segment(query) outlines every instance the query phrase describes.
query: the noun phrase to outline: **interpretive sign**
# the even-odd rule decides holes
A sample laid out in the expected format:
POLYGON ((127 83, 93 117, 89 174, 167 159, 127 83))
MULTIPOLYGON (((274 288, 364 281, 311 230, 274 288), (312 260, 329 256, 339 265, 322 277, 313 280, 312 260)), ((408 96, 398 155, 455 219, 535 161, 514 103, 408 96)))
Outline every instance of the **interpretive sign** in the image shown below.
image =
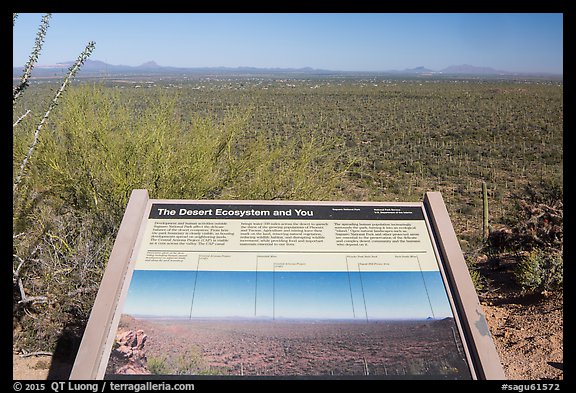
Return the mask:
POLYGON ((430 192, 422 203, 149 200, 144 189, 133 193, 113 252, 74 367, 72 378, 124 378, 128 375, 164 375, 251 378, 267 377, 476 379, 503 378, 502 370, 473 287, 462 259, 452 267, 450 258, 462 256, 460 249, 453 250, 455 237, 440 194, 430 192))

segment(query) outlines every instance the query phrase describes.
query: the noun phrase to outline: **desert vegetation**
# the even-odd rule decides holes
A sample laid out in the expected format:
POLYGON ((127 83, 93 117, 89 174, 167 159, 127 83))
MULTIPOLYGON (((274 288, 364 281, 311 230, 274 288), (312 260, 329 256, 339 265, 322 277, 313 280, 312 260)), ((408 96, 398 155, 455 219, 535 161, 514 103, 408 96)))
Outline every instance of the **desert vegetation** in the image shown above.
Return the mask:
MULTIPOLYGON (((51 348, 64 325, 85 323, 131 189, 147 188, 152 198, 337 200, 421 200, 425 191, 441 190, 465 252, 486 252, 482 237, 482 181, 487 182, 492 231, 527 220, 519 203, 534 200, 534 195, 555 195, 556 203, 562 199, 563 152, 562 147, 562 85, 557 83, 485 81, 377 81, 378 87, 361 80, 294 80, 289 84, 272 80, 265 89, 256 81, 213 81, 184 82, 179 89, 158 83, 154 87, 135 89, 101 83, 75 83, 61 100, 44 129, 14 199, 14 262, 29 296, 47 296, 47 302, 18 306, 19 294, 15 289, 15 346, 31 351, 51 348)), ((57 86, 51 84, 33 85, 33 91, 15 105, 14 116, 32 110, 14 129, 13 149, 14 177, 25 156, 41 111, 37 110, 57 86)), ((529 230, 524 230, 524 240, 512 248, 511 242, 498 251, 493 243, 490 256, 505 252, 550 248, 561 252, 561 243, 528 243, 529 230)), ((526 263, 539 259, 536 250, 526 263)))
MULTIPOLYGON (((426 191, 441 190, 462 245, 473 266, 478 255, 488 255, 495 269, 502 260, 510 262, 517 278, 518 290, 556 290, 562 286, 563 90, 562 81, 530 80, 430 79, 377 76, 337 77, 196 77, 84 80, 67 83, 67 92, 53 101, 62 84, 44 80, 26 79, 25 87, 15 80, 15 88, 26 91, 13 101, 13 293, 14 349, 21 352, 52 351, 63 332, 78 339, 86 322, 131 190, 145 187, 153 198, 420 201, 426 191), (482 240, 482 182, 487 183, 491 238, 482 240)), ((161 359, 154 359, 154 367, 163 368, 161 359)))

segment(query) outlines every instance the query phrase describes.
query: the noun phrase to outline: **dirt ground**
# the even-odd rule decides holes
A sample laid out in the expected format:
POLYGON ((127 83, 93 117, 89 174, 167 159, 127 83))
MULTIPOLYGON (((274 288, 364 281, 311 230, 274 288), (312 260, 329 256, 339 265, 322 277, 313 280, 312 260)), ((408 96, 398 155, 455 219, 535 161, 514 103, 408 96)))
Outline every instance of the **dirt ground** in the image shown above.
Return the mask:
POLYGON ((24 358, 17 354, 13 354, 13 380, 63 380, 68 379, 73 365, 68 362, 60 362, 57 360, 53 360, 51 356, 42 355, 40 356, 32 356, 24 358))
MULTIPOLYGON (((515 380, 563 380, 563 293, 522 296, 512 293, 508 296, 500 291, 491 293, 489 290, 479 295, 507 378, 515 380)), ((72 365, 68 362, 53 361, 51 356, 34 356, 23 358, 13 354, 13 379, 21 380, 67 379, 72 365)))
POLYGON ((522 296, 507 298, 501 295, 483 297, 481 302, 506 375, 508 379, 523 380, 563 379, 563 297, 561 293, 538 295, 522 296))

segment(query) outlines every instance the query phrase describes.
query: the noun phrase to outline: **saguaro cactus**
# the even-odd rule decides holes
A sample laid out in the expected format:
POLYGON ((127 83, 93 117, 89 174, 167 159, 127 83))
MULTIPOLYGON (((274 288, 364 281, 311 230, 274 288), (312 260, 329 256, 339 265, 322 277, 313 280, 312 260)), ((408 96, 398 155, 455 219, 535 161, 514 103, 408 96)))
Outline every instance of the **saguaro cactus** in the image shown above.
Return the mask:
POLYGON ((483 225, 482 229, 483 239, 485 241, 487 241, 489 234, 489 222, 488 213, 489 215, 488 207, 488 203, 487 186, 485 181, 483 181, 482 183, 482 187, 483 209, 483 225))

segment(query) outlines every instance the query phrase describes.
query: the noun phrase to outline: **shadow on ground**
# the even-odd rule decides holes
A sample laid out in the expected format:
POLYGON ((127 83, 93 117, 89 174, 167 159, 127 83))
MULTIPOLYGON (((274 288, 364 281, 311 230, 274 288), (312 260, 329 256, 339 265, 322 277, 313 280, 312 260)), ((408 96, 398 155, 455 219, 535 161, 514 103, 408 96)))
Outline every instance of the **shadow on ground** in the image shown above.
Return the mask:
POLYGON ((70 376, 81 341, 85 326, 71 325, 67 325, 64 329, 57 342, 56 347, 53 353, 51 365, 47 377, 48 380, 68 380, 70 376))

